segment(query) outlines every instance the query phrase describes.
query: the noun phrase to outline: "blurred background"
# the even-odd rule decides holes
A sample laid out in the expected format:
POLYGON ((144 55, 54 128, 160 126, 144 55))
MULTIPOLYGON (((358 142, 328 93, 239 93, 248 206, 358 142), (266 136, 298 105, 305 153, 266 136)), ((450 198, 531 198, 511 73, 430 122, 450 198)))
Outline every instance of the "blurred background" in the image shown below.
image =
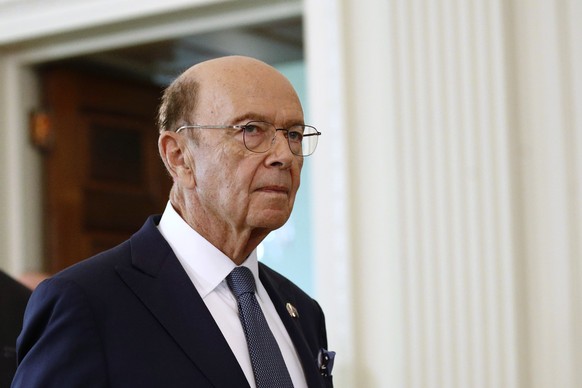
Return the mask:
POLYGON ((259 247, 260 259, 289 276, 321 303, 326 315, 330 348, 338 353, 334 371, 335 387, 438 388, 582 388, 582 197, 582 23, 582 2, 575 0, 163 0, 0 0, 0 269, 30 284, 130 236, 150 214, 162 212, 170 184, 157 155, 155 116, 161 90, 182 71, 198 61, 229 54, 251 55, 274 65, 292 80, 305 106, 307 121, 323 132, 316 153, 306 160, 299 197, 292 218, 259 247))

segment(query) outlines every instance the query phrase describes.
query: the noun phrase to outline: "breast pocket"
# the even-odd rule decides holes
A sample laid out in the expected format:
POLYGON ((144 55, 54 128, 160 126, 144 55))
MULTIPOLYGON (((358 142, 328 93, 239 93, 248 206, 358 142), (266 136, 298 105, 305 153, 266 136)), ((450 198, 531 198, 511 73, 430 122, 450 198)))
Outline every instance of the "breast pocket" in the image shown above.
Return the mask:
POLYGON ((324 381, 324 386, 327 388, 333 388, 333 376, 329 375, 331 376, 322 376, 322 377, 324 381))

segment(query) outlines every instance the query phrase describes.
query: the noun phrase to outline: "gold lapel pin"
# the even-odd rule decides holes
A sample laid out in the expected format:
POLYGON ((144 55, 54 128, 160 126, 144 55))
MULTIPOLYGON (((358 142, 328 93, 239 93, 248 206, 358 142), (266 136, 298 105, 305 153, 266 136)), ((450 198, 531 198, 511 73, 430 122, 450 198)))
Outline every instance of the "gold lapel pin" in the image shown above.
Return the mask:
POLYGON ((290 302, 286 303, 286 308, 289 314, 292 318, 298 318, 299 315, 297 310, 290 302))

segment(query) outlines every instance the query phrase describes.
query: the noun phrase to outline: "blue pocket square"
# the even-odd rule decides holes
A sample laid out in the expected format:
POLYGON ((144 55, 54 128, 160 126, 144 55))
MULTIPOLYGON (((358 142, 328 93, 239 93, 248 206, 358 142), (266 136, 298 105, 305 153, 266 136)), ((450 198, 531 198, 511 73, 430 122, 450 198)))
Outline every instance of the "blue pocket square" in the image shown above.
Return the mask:
POLYGON ((321 375, 326 376, 331 376, 332 371, 334 363, 336 352, 332 351, 329 351, 325 349, 321 348, 318 355, 318 367, 321 375))

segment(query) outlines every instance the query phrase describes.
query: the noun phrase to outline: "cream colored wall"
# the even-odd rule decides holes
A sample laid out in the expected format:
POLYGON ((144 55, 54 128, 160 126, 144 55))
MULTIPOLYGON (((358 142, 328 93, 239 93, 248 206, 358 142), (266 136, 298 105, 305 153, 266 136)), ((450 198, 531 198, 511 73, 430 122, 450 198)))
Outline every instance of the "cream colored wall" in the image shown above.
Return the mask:
POLYGON ((512 1, 482 0, 468 2, 416 0, 353 1, 307 0, 306 4, 307 30, 307 66, 310 77, 313 120, 326 129, 314 161, 318 285, 329 323, 331 346, 339 349, 337 387, 492 388, 573 388, 582 386, 578 365, 582 362, 581 344, 582 174, 582 127, 581 4, 573 0, 512 1))

